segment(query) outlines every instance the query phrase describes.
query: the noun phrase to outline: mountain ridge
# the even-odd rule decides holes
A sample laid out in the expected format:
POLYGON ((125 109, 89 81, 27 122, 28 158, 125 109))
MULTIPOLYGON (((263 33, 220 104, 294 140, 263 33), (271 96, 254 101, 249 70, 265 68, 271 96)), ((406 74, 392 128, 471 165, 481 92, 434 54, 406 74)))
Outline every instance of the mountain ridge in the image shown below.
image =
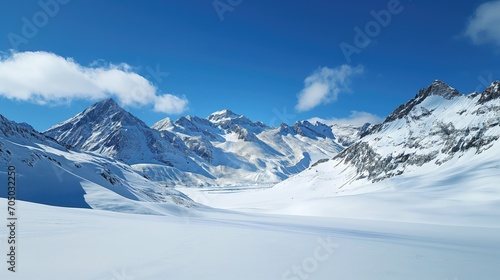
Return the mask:
POLYGON ((255 122, 243 116, 226 109, 214 112, 206 118, 194 116, 182 116, 175 120, 167 118, 158 121, 150 127, 121 107, 113 99, 106 99, 96 103, 74 117, 51 128, 43 133, 62 143, 79 150, 94 152, 118 159, 132 166, 146 177, 169 185, 186 184, 238 184, 241 180, 244 184, 267 183, 275 183, 303 170, 319 159, 330 157, 342 150, 342 146, 335 142, 335 138, 328 126, 321 124, 312 124, 308 122, 296 122, 286 134, 259 121, 255 122))
POLYGON ((434 161, 439 166, 473 149, 477 154, 489 149, 500 137, 500 99, 500 82, 493 82, 483 93, 466 95, 440 81, 436 81, 427 88, 420 90, 416 96, 405 104, 401 105, 380 124, 376 125, 370 130, 363 134, 361 138, 332 159, 355 167, 356 171, 356 180, 366 178, 375 182, 403 174, 407 168, 413 169, 434 161), (399 140, 384 140, 389 138, 399 140), (380 154, 377 150, 384 151, 380 154))
MULTIPOLYGON (((37 131, 27 124, 20 124, 9 120, 0 114, 0 164, 4 166, 14 166, 19 180, 23 186, 16 189, 16 199, 55 206, 99 209, 124 212, 152 214, 166 213, 189 207, 197 207, 198 205, 182 193, 171 189, 165 189, 159 184, 142 177, 129 166, 114 159, 96 154, 77 151, 60 144, 56 140, 37 131)), ((7 197, 7 193, 4 188, 0 193, 0 197, 7 197)))
MULTIPOLYGON (((484 147, 496 140, 495 136, 487 135, 487 127, 474 126, 454 127, 455 118, 450 118, 451 122, 439 121, 441 114, 446 114, 439 104, 449 103, 451 107, 460 100, 469 100, 479 107, 473 112, 468 112, 469 118, 488 113, 485 106, 499 97, 499 82, 494 82, 483 93, 464 95, 442 81, 436 80, 431 84, 418 92, 413 99, 395 109, 381 124, 373 125, 367 124, 359 128, 329 126, 320 122, 298 121, 292 125, 282 124, 276 127, 269 127, 261 122, 255 122, 228 109, 217 111, 204 118, 193 116, 181 116, 175 121, 169 118, 162 119, 150 127, 121 107, 112 99, 105 99, 96 103, 74 117, 47 130, 44 134, 69 147, 79 150, 98 153, 127 163, 146 178, 171 186, 182 185, 196 186, 211 185, 258 184, 275 184, 329 159, 341 159, 356 166, 359 177, 374 180, 383 180, 403 173, 406 166, 422 165, 434 160, 443 163, 453 157, 452 153, 462 152, 473 147, 484 147), (395 125, 405 134, 398 135, 407 146, 397 148, 400 154, 380 155, 363 139, 382 138, 374 134, 393 133, 395 125), (440 150, 422 154, 414 149, 419 146, 423 152, 422 143, 426 143, 427 138, 436 138, 437 143, 446 142, 440 150), (432 123, 432 127, 424 126, 423 118, 432 123), (437 159, 446 153, 448 157, 437 159), (339 132, 340 137, 335 136, 335 131, 339 132)), ((495 126, 495 117, 488 117, 489 127, 495 126)), ((463 110, 455 114, 465 114, 463 110)))
MULTIPOLYGON (((286 124, 256 132, 244 128, 241 124, 253 125, 233 112, 221 111, 216 123, 194 116, 181 117, 175 121, 165 119, 157 123, 158 130, 148 127, 111 100, 104 100, 99 104, 95 104, 73 118, 51 129, 63 135, 72 135, 77 140, 87 129, 99 133, 86 139, 102 141, 93 144, 108 148, 100 151, 111 152, 115 149, 122 152, 137 153, 138 149, 123 149, 123 145, 114 146, 143 130, 148 132, 137 136, 144 147, 161 149, 166 144, 174 153, 165 153, 168 163, 159 161, 154 157, 146 158, 152 162, 125 163, 121 157, 103 155, 94 151, 84 151, 77 147, 72 147, 49 133, 39 133, 27 124, 18 124, 0 115, 0 159, 3 164, 14 164, 19 167, 19 174, 33 181, 32 186, 22 189, 20 199, 53 205, 126 211, 152 213, 197 206, 184 195, 169 187, 274 185, 269 190, 281 199, 299 200, 299 193, 305 200, 338 195, 374 192, 387 187, 412 192, 412 186, 398 184, 426 174, 445 181, 444 185, 457 187, 459 191, 447 190, 449 196, 486 195, 476 187, 479 172, 486 172, 488 178, 497 178, 500 131, 500 83, 494 82, 484 92, 464 95, 445 84, 436 81, 427 88, 420 90, 415 97, 399 107, 380 125, 359 127, 343 127, 345 133, 337 137, 334 131, 340 128, 301 120, 290 126, 286 124), (142 142, 148 133, 155 136, 150 142, 142 142), (71 127, 74 131, 56 130, 62 126, 71 127), (89 129, 88 125, 90 116, 96 118, 89 129), (341 146, 339 137, 346 143, 353 141, 349 145, 341 146), (357 133, 353 140, 344 136, 357 133), (467 179, 465 186, 455 183, 467 179), (122 138, 99 138, 101 134, 106 136, 122 138), (43 188, 39 188, 37 182, 43 182, 43 188), (460 170, 468 170, 462 177, 460 170), (236 119, 237 123, 227 124, 236 119)), ((481 189, 494 192, 495 181, 481 181, 481 189)), ((425 185, 432 192, 431 186, 439 189, 441 182, 425 185)), ((470 203, 467 199, 461 198, 460 203, 470 203)))

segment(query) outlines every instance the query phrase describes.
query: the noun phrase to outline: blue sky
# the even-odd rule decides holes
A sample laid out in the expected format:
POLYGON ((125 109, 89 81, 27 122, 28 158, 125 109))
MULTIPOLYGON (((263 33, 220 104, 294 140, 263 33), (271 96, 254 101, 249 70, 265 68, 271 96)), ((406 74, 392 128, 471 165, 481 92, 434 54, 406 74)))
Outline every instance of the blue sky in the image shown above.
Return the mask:
POLYGON ((253 0, 192 0, 174 1, 162 0, 140 1, 56 0, 22 1, 7 0, 0 3, 0 48, 2 58, 0 66, 0 113, 13 120, 32 124, 38 130, 43 130, 74 115, 101 98, 111 96, 149 125, 167 116, 174 118, 188 114, 204 117, 215 111, 226 108, 271 125, 316 117, 341 122, 357 123, 384 117, 436 79, 442 80, 464 93, 484 89, 490 81, 499 79, 500 37, 500 1, 469 1, 391 0, 385 1, 253 0))

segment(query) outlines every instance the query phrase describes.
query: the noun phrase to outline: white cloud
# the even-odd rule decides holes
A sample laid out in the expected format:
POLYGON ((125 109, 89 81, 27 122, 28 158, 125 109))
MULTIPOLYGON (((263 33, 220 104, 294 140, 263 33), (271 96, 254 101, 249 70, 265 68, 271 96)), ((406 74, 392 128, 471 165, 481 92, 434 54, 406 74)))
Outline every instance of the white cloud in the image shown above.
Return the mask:
POLYGON ((313 123, 317 121, 328 125, 332 125, 336 124, 341 125, 352 125, 358 127, 363 125, 367 123, 374 124, 382 123, 383 119, 376 115, 366 112, 355 111, 351 111, 350 117, 344 118, 333 118, 329 119, 313 118, 308 121, 313 123))
POLYGON ((65 58, 52 53, 41 52, 14 52, 0 57, 0 96, 11 99, 34 102, 41 104, 56 103, 77 99, 96 100, 111 97, 116 98, 118 102, 125 106, 144 106, 153 104, 155 111, 178 114, 182 112, 187 108, 188 100, 184 97, 180 97, 169 94, 159 94, 156 87, 149 81, 140 75, 132 71, 131 67, 126 64, 115 65, 111 64, 105 65, 101 63, 86 67, 79 64, 70 58, 65 58))
POLYGON ((304 80, 305 87, 298 95, 298 102, 295 108, 297 111, 302 112, 310 110, 321 104, 326 104, 337 100, 338 94, 343 91, 347 91, 352 76, 363 72, 363 66, 352 67, 348 65, 341 65, 340 67, 334 68, 323 67, 318 69, 304 80))
POLYGON ((481 4, 476 10, 473 15, 470 19, 466 28, 465 35, 471 39, 475 44, 493 43, 500 46, 500 0, 492 1, 481 4))
POLYGON ((158 112, 170 112, 174 114, 179 114, 183 112, 186 108, 188 104, 188 100, 184 97, 180 97, 168 94, 164 94, 166 95, 159 96, 156 98, 154 106, 154 110, 158 112))

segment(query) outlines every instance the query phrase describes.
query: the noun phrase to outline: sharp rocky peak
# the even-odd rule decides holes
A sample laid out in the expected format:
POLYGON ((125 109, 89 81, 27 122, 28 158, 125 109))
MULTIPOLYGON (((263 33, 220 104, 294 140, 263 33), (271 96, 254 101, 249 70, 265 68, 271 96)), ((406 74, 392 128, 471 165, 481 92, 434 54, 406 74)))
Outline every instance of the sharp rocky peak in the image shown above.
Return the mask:
POLYGON ((98 122, 102 121, 109 122, 119 122, 125 125, 136 125, 147 126, 144 122, 131 114, 120 106, 113 98, 108 98, 103 100, 96 103, 82 112, 81 115, 87 120, 94 122, 98 122))
POLYGON ((496 99, 500 98, 500 81, 495 81, 482 93, 480 99, 478 100, 478 104, 483 104, 494 99, 496 99))
POLYGON ((236 125, 240 126, 251 131, 255 133, 259 133, 259 132, 268 127, 263 123, 259 121, 254 122, 243 115, 237 114, 230 110, 225 109, 220 111, 215 112, 207 117, 206 120, 207 120, 216 126, 222 129, 232 129, 236 125))
POLYGON ((196 116, 192 116, 188 115, 189 116, 183 116, 176 120, 173 124, 177 126, 184 128, 182 129, 187 129, 191 131, 195 131, 206 130, 206 127, 215 127, 215 125, 211 122, 209 120, 200 118, 196 116))
POLYGON ((278 128, 281 134, 295 134, 303 136, 310 138, 329 138, 333 139, 335 138, 330 127, 322 123, 318 122, 312 123, 306 120, 304 121, 298 121, 293 124, 293 126, 290 126, 284 123, 282 123, 278 128))
POLYGON ((48 129, 48 130, 43 133, 56 139, 62 135, 59 135, 65 131, 72 131, 76 129, 75 127, 87 127, 90 131, 95 129, 93 128, 104 127, 110 128, 112 127, 131 126, 148 127, 144 122, 131 114, 117 104, 117 102, 110 98, 99 101, 72 118, 67 120, 48 129))
POLYGON ((234 119, 242 117, 242 115, 237 114, 232 111, 228 109, 223 109, 225 110, 218 111, 211 114, 207 117, 207 119, 213 122, 225 121, 229 119, 234 119))
POLYGON ((456 96, 461 96, 462 94, 447 84, 439 80, 435 80, 428 88, 420 90, 419 94, 415 97, 418 98, 426 98, 426 97, 435 95, 437 96, 441 96, 447 99, 450 99, 456 96))
POLYGON ((167 117, 157 122, 150 127, 157 130, 159 131, 166 130, 167 130, 173 126, 173 122, 171 118, 167 117))
POLYGON ((115 100, 111 98, 107 98, 107 99, 102 100, 94 104, 85 110, 84 112, 95 111, 106 115, 113 114, 117 112, 125 111, 115 100))
POLYGON ((400 105, 395 111, 388 116, 384 123, 391 122, 397 119, 403 118, 405 116, 416 106, 422 102, 427 98, 431 96, 440 96, 446 99, 451 99, 458 96, 462 96, 462 94, 442 81, 436 80, 428 87, 420 90, 418 94, 415 97, 405 104, 400 105))

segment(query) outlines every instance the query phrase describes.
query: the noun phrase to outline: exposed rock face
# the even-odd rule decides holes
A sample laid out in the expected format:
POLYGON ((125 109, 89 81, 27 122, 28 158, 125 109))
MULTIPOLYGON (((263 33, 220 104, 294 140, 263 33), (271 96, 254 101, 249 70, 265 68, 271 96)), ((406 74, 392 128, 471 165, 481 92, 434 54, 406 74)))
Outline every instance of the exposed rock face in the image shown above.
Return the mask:
POLYGON ((478 101, 479 104, 483 104, 488 102, 492 100, 500 98, 500 82, 496 81, 497 82, 493 82, 481 95, 481 97, 478 101))
POLYGON ((462 94, 442 82, 436 81, 426 89, 420 91, 415 98, 400 106, 381 124, 376 126, 365 134, 363 138, 339 154, 334 159, 353 166, 357 172, 356 179, 368 178, 373 181, 377 181, 399 175, 407 171, 431 162, 438 166, 452 159, 470 152, 478 154, 488 150, 500 137, 500 112, 499 83, 495 82, 482 93, 468 96, 462 94))

